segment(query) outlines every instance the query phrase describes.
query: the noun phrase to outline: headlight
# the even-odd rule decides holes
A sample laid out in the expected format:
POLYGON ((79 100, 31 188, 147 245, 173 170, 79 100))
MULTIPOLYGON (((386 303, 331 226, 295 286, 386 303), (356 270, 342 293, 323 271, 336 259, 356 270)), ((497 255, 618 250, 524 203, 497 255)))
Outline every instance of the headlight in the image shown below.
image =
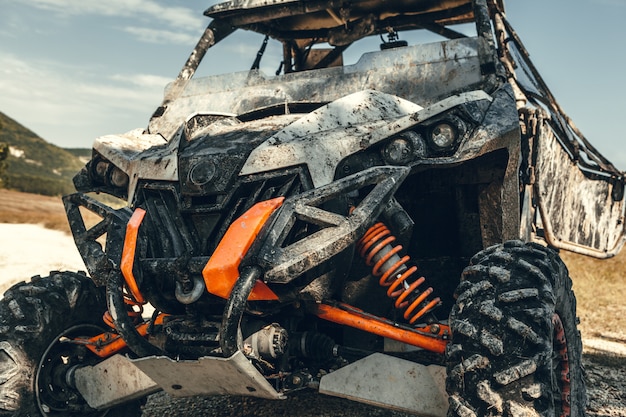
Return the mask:
POLYGON ((428 145, 431 152, 431 156, 450 156, 457 150, 461 142, 468 134, 468 125, 462 118, 457 115, 452 113, 448 113, 426 125, 426 134, 428 145))
POLYGON ((420 134, 412 131, 407 131, 393 138, 384 146, 382 155, 386 163, 392 165, 402 165, 408 163, 417 157, 423 157, 426 151, 425 150, 426 146, 424 140, 420 134))
POLYGON ((401 137, 397 137, 387 144, 387 145, 384 149, 384 155, 386 160, 394 164, 399 164, 407 162, 413 157, 413 150, 411 145, 409 141, 401 137))
POLYGON ((208 183, 213 180, 217 173, 217 168, 213 162, 208 159, 204 159, 192 166, 188 174, 188 178, 190 182, 197 186, 202 186, 208 183))
POLYGON ((128 175, 118 168, 114 167, 110 174, 109 179, 110 183, 114 186, 120 188, 127 188, 129 183, 129 179, 128 175))
POLYGON ((452 148, 455 144, 458 138, 457 128, 446 122, 442 122, 437 124, 431 129, 430 136, 431 143, 439 150, 446 150, 452 148))

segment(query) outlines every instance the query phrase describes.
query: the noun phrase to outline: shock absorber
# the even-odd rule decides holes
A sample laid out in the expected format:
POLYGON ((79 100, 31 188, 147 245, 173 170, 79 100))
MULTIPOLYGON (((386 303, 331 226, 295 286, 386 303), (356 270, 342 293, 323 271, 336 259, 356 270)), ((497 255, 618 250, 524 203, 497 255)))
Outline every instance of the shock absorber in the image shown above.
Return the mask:
POLYGON ((395 300, 394 307, 400 310, 404 310, 403 317, 413 325, 419 319, 440 305, 440 298, 428 299, 433 291, 432 286, 420 291, 420 287, 425 281, 424 277, 415 278, 414 276, 418 269, 415 265, 409 267, 407 265, 410 260, 409 256, 400 257, 399 252, 403 249, 401 245, 392 246, 396 239, 384 223, 380 222, 373 225, 357 243, 357 249, 359 253, 365 260, 366 264, 372 268, 372 273, 375 277, 379 277, 379 284, 384 287, 388 287, 387 294, 391 299, 395 300))

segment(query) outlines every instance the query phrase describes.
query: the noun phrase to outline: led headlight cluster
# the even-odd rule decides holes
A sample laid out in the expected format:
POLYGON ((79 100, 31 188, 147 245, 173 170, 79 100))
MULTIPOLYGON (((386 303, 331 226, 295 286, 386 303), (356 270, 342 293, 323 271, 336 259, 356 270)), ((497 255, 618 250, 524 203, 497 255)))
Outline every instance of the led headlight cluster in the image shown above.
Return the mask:
POLYGON ((414 159, 445 156, 449 156, 456 152, 460 143, 467 133, 467 125, 462 119, 452 114, 449 114, 444 117, 423 125, 416 126, 414 130, 406 131, 387 140, 382 148, 382 156, 386 164, 395 165, 403 165, 409 163, 414 159))
POLYGON ((76 190, 80 192, 104 192, 115 196, 119 198, 125 199, 128 194, 129 177, 125 172, 110 161, 98 153, 94 151, 92 158, 81 171, 74 176, 73 180, 76 190))
POLYGON ((105 185, 124 189, 128 187, 129 179, 128 175, 112 163, 99 155, 95 155, 89 165, 91 173, 91 177, 96 183, 105 184, 105 185))

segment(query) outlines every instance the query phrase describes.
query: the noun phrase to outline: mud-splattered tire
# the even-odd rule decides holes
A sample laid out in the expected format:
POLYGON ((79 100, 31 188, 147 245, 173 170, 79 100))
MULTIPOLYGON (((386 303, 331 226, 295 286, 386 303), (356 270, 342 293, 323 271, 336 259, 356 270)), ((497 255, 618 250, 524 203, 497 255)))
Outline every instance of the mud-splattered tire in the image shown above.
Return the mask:
POLYGON ((539 245, 514 241, 489 248, 477 254, 463 273, 461 282, 456 292, 456 303, 451 312, 452 341, 447 350, 447 389, 450 396, 448 416, 470 417, 497 416, 515 417, 526 416, 584 416, 586 392, 581 364, 582 346, 580 334, 576 326, 576 303, 567 269, 555 252, 539 245))
POLYGON ((106 308, 104 294, 83 274, 54 272, 48 277, 33 277, 30 283, 23 282, 8 289, 0 303, 0 416, 92 417, 108 415, 128 417, 141 415, 138 402, 114 410, 96 411, 88 407, 78 392, 69 385, 65 377, 67 369, 76 365, 96 363, 97 359, 82 346, 64 342, 63 337, 90 336, 103 332, 102 315, 106 308))

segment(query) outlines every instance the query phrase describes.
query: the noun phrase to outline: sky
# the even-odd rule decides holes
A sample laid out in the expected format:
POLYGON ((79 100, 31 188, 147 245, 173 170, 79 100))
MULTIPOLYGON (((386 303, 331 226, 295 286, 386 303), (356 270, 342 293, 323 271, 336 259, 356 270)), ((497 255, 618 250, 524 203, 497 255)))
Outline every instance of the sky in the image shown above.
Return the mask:
MULTIPOLYGON (((175 78, 210 20, 201 13, 216 1, 209 0, 0 0, 0 111, 27 127, 46 140, 59 146, 89 148, 96 137, 145 127, 152 113, 160 103, 165 84, 175 78)), ((626 79, 623 74, 626 66, 626 0, 509 0, 505 2, 508 18, 529 51, 534 62, 561 106, 592 144, 621 170, 626 170, 626 134, 621 126, 626 120, 626 79)), ((242 41, 228 39, 206 54, 210 61, 206 74, 223 73, 249 68, 263 39, 251 34, 242 41)), ((271 75, 276 69, 273 58, 279 60, 280 48, 271 42, 264 60, 273 64, 260 68, 271 75)))

